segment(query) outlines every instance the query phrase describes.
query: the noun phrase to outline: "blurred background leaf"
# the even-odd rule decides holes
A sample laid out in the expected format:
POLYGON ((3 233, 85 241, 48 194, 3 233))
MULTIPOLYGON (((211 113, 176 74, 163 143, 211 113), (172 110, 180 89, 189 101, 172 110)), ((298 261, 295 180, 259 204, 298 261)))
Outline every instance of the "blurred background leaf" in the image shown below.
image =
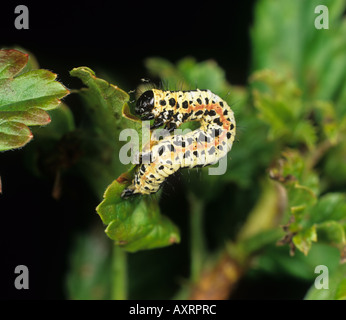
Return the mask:
POLYGON ((344 115, 346 111, 345 104, 345 79, 346 63, 344 56, 346 41, 345 37, 346 27, 346 21, 342 18, 346 3, 342 0, 327 0, 323 2, 329 12, 329 29, 325 30, 316 29, 314 23, 317 16, 314 9, 321 4, 318 0, 309 0, 303 1, 295 0, 287 2, 281 1, 262 0, 257 2, 255 9, 255 22, 251 31, 253 50, 253 70, 270 68, 286 76, 291 75, 296 79, 303 93, 304 97, 325 100, 334 100, 336 104, 336 110, 339 115, 344 115))

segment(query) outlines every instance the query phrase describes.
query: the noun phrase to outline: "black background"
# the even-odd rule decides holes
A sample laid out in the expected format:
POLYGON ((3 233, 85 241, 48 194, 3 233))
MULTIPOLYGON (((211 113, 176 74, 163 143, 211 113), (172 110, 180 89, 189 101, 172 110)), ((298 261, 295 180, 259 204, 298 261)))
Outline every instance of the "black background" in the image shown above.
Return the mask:
POLYGON ((145 72, 142 59, 152 56, 162 56, 174 61, 186 56, 196 57, 198 61, 210 58, 215 59, 227 73, 227 78, 234 84, 245 84, 250 59, 249 30, 252 20, 254 0, 221 2, 203 1, 175 1, 170 2, 156 1, 105 1, 99 0, 94 2, 68 1, 64 1, 28 3, 29 13, 29 30, 16 30, 14 26, 15 15, 13 10, 17 4, 7 5, 0 13, 1 46, 17 44, 35 53, 42 68, 51 68, 52 60, 57 66, 59 75, 64 76, 67 69, 86 64, 91 67, 95 64, 116 72, 119 76, 124 77, 136 84, 145 72))
MULTIPOLYGON (((226 71, 227 79, 233 84, 245 84, 251 65, 249 30, 252 22, 254 1, 178 1, 164 2, 103 1, 84 2, 65 1, 26 2, 1 3, 0 20, 0 47, 7 47, 18 45, 32 52, 40 63, 40 67, 51 70, 57 74, 60 81, 72 89, 76 82, 80 87, 80 82, 70 77, 68 72, 74 67, 85 65, 96 70, 98 68, 107 70, 124 81, 129 90, 134 88, 142 78, 147 76, 143 61, 146 57, 157 56, 166 58, 174 62, 186 56, 193 56, 199 61, 212 58, 226 71), (29 13, 29 30, 16 30, 14 26, 15 15, 14 10, 18 4, 28 5, 29 13)), ((77 211, 82 211, 85 216, 85 224, 91 219, 97 219, 93 209, 98 203, 97 199, 89 199, 89 203, 69 201, 75 197, 73 193, 58 202, 51 198, 51 181, 38 181, 28 176, 20 161, 23 149, 0 154, 0 173, 3 184, 3 193, 0 197, 0 262, 2 270, 0 274, 0 297, 10 299, 57 299, 64 298, 63 276, 66 272, 66 257, 71 239, 71 234, 82 227, 80 217, 72 215, 77 211), (20 264, 28 265, 30 272, 30 289, 25 292, 14 289, 13 283, 15 278, 14 267, 20 264), (39 202, 38 195, 45 201, 39 202)), ((81 191, 86 187, 77 179, 69 182, 81 191)))

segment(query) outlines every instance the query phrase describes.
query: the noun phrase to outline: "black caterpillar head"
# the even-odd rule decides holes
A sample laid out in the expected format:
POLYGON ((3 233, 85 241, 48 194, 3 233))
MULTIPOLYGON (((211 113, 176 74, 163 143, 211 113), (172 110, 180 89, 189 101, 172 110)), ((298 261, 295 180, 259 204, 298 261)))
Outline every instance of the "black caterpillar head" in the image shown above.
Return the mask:
POLYGON ((154 92, 151 90, 147 90, 138 98, 135 110, 136 113, 139 114, 142 120, 150 120, 154 118, 154 113, 153 115, 152 111, 154 108, 154 92))

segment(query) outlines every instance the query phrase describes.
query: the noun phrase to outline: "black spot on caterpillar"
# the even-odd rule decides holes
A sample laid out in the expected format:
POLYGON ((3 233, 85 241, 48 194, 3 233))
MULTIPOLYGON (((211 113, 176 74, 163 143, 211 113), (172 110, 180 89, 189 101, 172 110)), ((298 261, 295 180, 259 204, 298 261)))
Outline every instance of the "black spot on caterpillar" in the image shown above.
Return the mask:
POLYGON ((122 197, 126 198, 135 194, 149 194, 157 192, 167 177, 182 168, 203 167, 215 163, 231 150, 236 132, 236 124, 233 112, 226 102, 209 90, 173 91, 165 91, 157 89, 152 89, 144 92, 137 101, 135 110, 140 116, 142 120, 148 120, 155 119, 152 128, 165 125, 165 129, 171 131, 187 121, 200 121, 200 128, 183 135, 174 134, 167 136, 152 146, 150 163, 139 165, 131 185, 123 191, 122 197))

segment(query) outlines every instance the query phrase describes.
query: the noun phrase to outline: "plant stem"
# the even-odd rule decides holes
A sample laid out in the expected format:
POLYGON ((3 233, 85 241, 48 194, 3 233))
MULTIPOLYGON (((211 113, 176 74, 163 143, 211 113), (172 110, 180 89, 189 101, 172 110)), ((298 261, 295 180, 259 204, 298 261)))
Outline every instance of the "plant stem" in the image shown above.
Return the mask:
POLYGON ((114 245, 112 255, 112 285, 111 300, 127 300, 127 253, 122 249, 116 245, 114 245))
POLYGON ((205 243, 203 233, 204 204, 203 200, 197 198, 194 194, 190 193, 188 198, 190 205, 190 231, 191 239, 190 237, 191 246, 191 250, 190 259, 191 257, 190 266, 190 280, 195 283, 199 278, 202 269, 205 252, 205 243))

